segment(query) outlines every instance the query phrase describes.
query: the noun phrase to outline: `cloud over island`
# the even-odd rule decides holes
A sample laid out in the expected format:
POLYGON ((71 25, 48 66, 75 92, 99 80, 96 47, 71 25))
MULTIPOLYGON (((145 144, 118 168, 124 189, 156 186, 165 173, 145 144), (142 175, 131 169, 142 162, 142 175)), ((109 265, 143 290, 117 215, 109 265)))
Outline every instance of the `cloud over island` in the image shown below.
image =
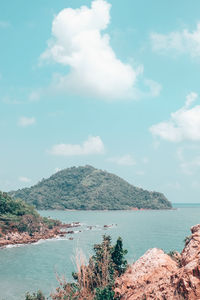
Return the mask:
POLYGON ((81 144, 62 144, 64 143, 54 145, 48 152, 53 155, 60 156, 76 156, 83 155, 100 154, 104 154, 105 150, 104 144, 99 136, 89 136, 88 139, 81 144))

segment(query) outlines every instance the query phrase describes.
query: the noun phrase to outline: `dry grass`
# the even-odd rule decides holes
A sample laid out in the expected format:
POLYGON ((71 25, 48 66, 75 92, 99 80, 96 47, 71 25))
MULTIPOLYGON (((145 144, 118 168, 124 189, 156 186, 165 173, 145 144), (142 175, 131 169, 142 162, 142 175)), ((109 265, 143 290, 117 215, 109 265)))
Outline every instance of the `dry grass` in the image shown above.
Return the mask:
POLYGON ((56 289, 56 293, 51 295, 53 300, 73 300, 78 299, 83 300, 84 299, 90 300, 94 299, 95 293, 95 289, 98 287, 105 287, 109 284, 111 279, 109 270, 110 266, 110 253, 105 245, 102 252, 102 259, 98 263, 98 273, 97 270, 97 266, 94 260, 90 258, 88 265, 86 263, 86 258, 81 250, 76 250, 75 261, 77 271, 76 276, 77 274, 77 289, 75 290, 72 284, 68 283, 65 278, 59 278, 57 275, 57 279, 59 283, 59 287, 56 289))
POLYGON ((101 244, 94 245, 94 255, 87 261, 85 256, 81 250, 77 250, 74 258, 74 262, 76 266, 77 272, 72 274, 75 280, 73 283, 69 283, 64 279, 59 279, 58 277, 59 286, 54 294, 51 295, 53 300, 83 300, 104 299, 106 296, 106 299, 113 299, 114 294, 113 289, 115 279, 122 274, 123 274, 126 269, 128 261, 124 260, 124 255, 128 252, 125 250, 123 250, 123 246, 121 238, 118 238, 116 245, 114 246, 111 245, 111 240, 110 236, 103 236, 103 240, 101 244))

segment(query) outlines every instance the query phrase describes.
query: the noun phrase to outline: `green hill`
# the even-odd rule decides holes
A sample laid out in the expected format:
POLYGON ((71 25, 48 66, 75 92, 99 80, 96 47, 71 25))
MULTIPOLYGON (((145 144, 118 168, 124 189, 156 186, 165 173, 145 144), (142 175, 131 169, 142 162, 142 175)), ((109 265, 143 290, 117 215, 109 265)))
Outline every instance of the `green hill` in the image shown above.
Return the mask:
POLYGON ((117 176, 113 174, 88 166, 82 167, 74 167, 62 170, 53 175, 48 179, 44 179, 34 186, 9 193, 14 197, 23 199, 27 203, 34 205, 38 209, 67 209, 90 210, 102 210, 106 209, 111 210, 120 210, 129 209, 133 207, 149 209, 169 209, 172 207, 170 203, 163 194, 156 192, 150 192, 134 186, 117 176))

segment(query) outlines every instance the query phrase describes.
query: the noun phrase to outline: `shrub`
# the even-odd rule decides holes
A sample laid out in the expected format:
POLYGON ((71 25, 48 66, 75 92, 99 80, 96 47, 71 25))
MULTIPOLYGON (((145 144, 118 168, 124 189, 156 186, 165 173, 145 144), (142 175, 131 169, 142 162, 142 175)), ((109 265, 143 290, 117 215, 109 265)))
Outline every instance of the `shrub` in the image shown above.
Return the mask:
POLYGON ((102 288, 103 289, 97 288, 96 291, 94 300, 113 300, 114 298, 114 292, 112 288, 113 287, 109 285, 109 286, 102 288))
MULTIPOLYGON (((78 257, 76 257, 77 263, 78 272, 71 274, 76 282, 68 283, 64 280, 59 279, 59 286, 54 294, 51 294, 51 299, 56 300, 77 300, 81 299, 88 300, 114 300, 114 285, 115 279, 125 272, 128 266, 126 261, 124 257, 127 253, 127 250, 124 250, 122 240, 123 239, 119 238, 114 246, 112 246, 111 241, 111 237, 103 235, 103 240, 101 244, 95 244, 93 248, 94 254, 91 256, 87 265, 84 262, 83 256, 79 253, 78 257)), ((45 297, 40 290, 36 293, 31 294, 27 293, 25 300, 45 300, 45 297)))
POLYGON ((40 290, 36 293, 33 293, 32 295, 29 293, 26 294, 25 300, 45 300, 46 299, 42 292, 40 290))
POLYGON ((185 246, 190 242, 191 238, 191 236, 186 236, 184 240, 185 244, 185 246))
POLYGON ((115 270, 118 272, 118 276, 119 276, 124 273, 127 268, 127 260, 124 259, 124 257, 127 253, 127 250, 124 250, 123 247, 122 239, 119 237, 117 241, 115 246, 113 247, 112 254, 112 262, 113 260, 115 270))
POLYGON ((78 269, 78 273, 71 273, 76 283, 72 283, 60 282, 60 287, 58 287, 55 294, 51 295, 53 300, 66 299, 86 299, 105 300, 109 300, 114 299, 114 292, 113 290, 115 279, 126 271, 127 267, 127 261, 123 258, 127 254, 127 250, 124 250, 122 240, 123 239, 119 238, 114 246, 111 245, 111 237, 103 235, 103 240, 101 244, 97 244, 93 246, 94 255, 90 257, 88 265, 83 264, 83 259, 79 258, 79 262, 77 265, 78 269))

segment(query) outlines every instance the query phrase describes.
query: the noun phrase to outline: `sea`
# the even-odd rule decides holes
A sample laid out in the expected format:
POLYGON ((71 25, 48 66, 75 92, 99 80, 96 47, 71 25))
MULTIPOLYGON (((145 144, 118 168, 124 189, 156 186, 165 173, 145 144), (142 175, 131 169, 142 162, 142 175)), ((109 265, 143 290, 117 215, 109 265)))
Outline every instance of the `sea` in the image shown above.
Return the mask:
POLYGON ((174 210, 162 210, 156 211, 152 210, 136 211, 39 211, 40 214, 44 216, 58 219, 65 223, 80 222, 82 226, 74 228, 74 234, 69 234, 65 237, 51 240, 42 240, 34 244, 15 246, 11 246, 0 250, 0 300, 23 300, 27 291, 32 292, 41 289, 46 296, 52 293, 59 284, 59 280, 72 280, 71 273, 76 270, 77 262, 77 258, 81 257, 81 262, 86 262, 92 254, 93 245, 102 242, 102 235, 110 235, 114 244, 119 235, 123 240, 124 248, 128 250, 127 258, 129 263, 132 263, 145 253, 148 249, 156 247, 162 249, 167 253, 173 250, 181 251, 184 246, 184 240, 186 236, 190 235, 190 227, 200 223, 200 204, 173 204, 174 210))

